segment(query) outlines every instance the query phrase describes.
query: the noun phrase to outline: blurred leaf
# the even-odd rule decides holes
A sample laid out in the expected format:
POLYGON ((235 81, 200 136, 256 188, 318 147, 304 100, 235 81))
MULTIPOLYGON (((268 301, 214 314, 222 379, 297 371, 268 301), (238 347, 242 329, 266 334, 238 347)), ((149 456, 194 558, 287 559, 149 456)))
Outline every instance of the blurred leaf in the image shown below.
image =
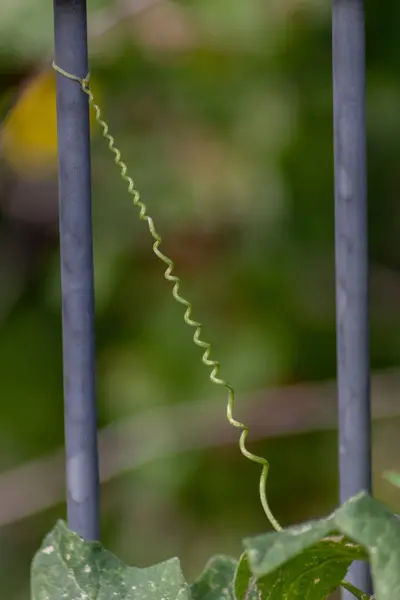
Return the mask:
POLYGON ((218 556, 211 559, 207 564, 202 574, 191 587, 191 595, 193 600, 233 600, 233 594, 232 583, 237 564, 235 559, 225 556, 218 556))
POLYGON ((232 44, 236 48, 242 46, 245 50, 257 48, 267 31, 268 37, 274 41, 276 40, 276 32, 273 26, 278 24, 273 17, 274 10, 269 12, 269 20, 263 0, 254 0, 250 2, 244 2, 240 0, 220 0, 216 2, 212 0, 203 0, 199 2, 192 2, 191 7, 195 12, 197 18, 209 36, 213 37, 215 43, 232 44))
MULTIPOLYGON (((43 54, 47 52, 52 52, 54 43, 53 28, 53 5, 46 0, 21 0, 17 2, 13 0, 2 0, 0 4, 0 54, 5 54, 11 57, 29 61, 42 58, 43 54)), ((88 3, 89 14, 100 8, 111 4, 110 0, 92 0, 88 3)))
POLYGON ((259 590, 255 576, 252 575, 249 566, 247 553, 245 553, 241 556, 235 575, 234 584, 235 596, 235 600, 259 600, 259 590))
MULTIPOLYGON (((51 174, 57 163, 57 139, 55 74, 53 70, 43 70, 33 77, 27 82, 15 104, 8 114, 4 122, 1 134, 1 144, 4 157, 16 172, 26 177, 49 171, 51 174)), ((98 98, 99 92, 95 81, 94 87, 91 82, 93 92, 98 98)), ((94 115, 91 111, 91 122, 94 123, 94 115)))
POLYGON ((362 493, 345 503, 336 513, 335 522, 341 531, 357 543, 363 545, 368 552, 371 564, 376 600, 392 600, 400 595, 400 522, 397 517, 379 502, 366 494, 362 493))

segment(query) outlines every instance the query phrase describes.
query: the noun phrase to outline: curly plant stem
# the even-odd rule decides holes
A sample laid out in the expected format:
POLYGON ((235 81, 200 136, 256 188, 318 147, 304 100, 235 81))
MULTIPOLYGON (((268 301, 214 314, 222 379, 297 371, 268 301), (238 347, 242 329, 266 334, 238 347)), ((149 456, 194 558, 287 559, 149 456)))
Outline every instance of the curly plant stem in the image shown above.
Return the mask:
POLYGON ((96 119, 102 130, 102 135, 107 140, 109 149, 114 155, 114 161, 120 170, 121 177, 128 185, 128 192, 132 196, 133 204, 139 209, 139 216, 141 220, 146 221, 150 232, 154 240, 153 247, 153 252, 167 267, 164 274, 165 279, 173 284, 172 294, 175 300, 186 308, 184 315, 184 320, 186 324, 195 329, 193 340, 195 344, 204 350, 202 357, 203 364, 211 369, 209 377, 212 383, 225 388, 228 393, 228 398, 226 415, 230 425, 242 431, 239 442, 239 446, 242 454, 251 461, 259 464, 263 467, 260 479, 260 498, 263 509, 271 525, 276 531, 280 531, 281 527, 269 507, 266 494, 266 486, 269 469, 269 463, 266 459, 253 454, 246 448, 246 441, 249 431, 248 427, 234 418, 232 413, 235 400, 235 394, 231 385, 226 381, 218 377, 220 365, 217 361, 211 359, 211 344, 201 339, 202 325, 191 318, 192 308, 191 303, 180 295, 180 278, 173 274, 174 266, 173 261, 159 250, 162 240, 155 227, 154 221, 147 213, 147 207, 141 199, 133 180, 127 173, 127 165, 123 162, 120 151, 115 145, 114 139, 109 133, 108 125, 101 117, 101 110, 95 102, 94 97, 89 87, 89 76, 81 78, 67 72, 53 62, 53 68, 59 73, 68 78, 78 82, 81 86, 82 90, 88 97, 89 103, 95 112, 96 119))

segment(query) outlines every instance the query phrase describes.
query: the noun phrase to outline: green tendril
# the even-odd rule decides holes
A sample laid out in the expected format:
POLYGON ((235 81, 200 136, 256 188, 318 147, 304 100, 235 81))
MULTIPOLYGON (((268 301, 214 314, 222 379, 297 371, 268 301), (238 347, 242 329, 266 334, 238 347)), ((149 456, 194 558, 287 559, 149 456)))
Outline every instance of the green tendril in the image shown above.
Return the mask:
POLYGON ((202 356, 203 364, 212 369, 209 377, 212 383, 225 388, 228 393, 228 398, 226 415, 230 425, 242 431, 239 442, 240 450, 243 456, 255 463, 262 465, 262 471, 260 479, 260 498, 263 509, 272 527, 277 531, 281 531, 281 526, 275 518, 268 504, 266 493, 266 486, 269 469, 269 461, 250 452, 246 446, 246 440, 250 429, 244 424, 236 420, 233 416, 233 409, 235 401, 235 395, 234 390, 228 382, 218 377, 220 369, 220 363, 210 358, 212 349, 211 344, 201 339, 202 331, 202 325, 191 318, 192 310, 192 304, 180 295, 180 287, 181 283, 180 278, 173 274, 174 266, 173 261, 159 250, 162 240, 155 227, 153 219, 148 215, 146 205, 141 200, 139 191, 135 187, 134 181, 128 174, 127 165, 123 162, 120 151, 115 145, 114 138, 110 135, 108 125, 101 117, 101 110, 94 100, 94 96, 89 88, 89 74, 84 78, 80 78, 63 70, 53 62, 53 68, 59 73, 69 79, 79 82, 82 90, 88 97, 89 103, 95 112, 95 117, 102 130, 103 137, 107 140, 109 149, 114 155, 114 162, 119 168, 122 179, 128 183, 128 192, 132 196, 133 204, 139 209, 139 218, 147 222, 150 233, 154 239, 153 252, 167 267, 164 274, 165 279, 173 284, 172 294, 175 300, 186 308, 184 315, 184 320, 187 325, 195 329, 193 336, 194 343, 205 351, 202 356))

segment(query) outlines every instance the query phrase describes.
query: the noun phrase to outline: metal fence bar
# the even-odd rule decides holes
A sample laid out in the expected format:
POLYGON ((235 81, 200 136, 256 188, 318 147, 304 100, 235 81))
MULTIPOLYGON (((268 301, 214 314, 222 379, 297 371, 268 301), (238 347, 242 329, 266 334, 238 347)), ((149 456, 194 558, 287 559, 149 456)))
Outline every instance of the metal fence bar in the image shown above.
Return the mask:
MULTIPOLYGON (((99 539, 99 487, 95 384, 94 317, 93 260, 91 212, 91 181, 89 118, 88 98, 82 91, 79 84, 57 73, 57 101, 59 180, 60 232, 63 340, 64 386, 67 495, 68 521, 70 528, 86 539, 99 539)), ((54 0, 55 61, 59 67, 80 77, 87 76, 88 66, 86 0, 54 0)))
MULTIPOLYGON (((340 501, 344 501, 361 490, 371 491, 371 469, 369 355, 368 258, 367 225, 366 145, 365 120, 365 55, 364 0, 333 0, 332 23, 333 51, 334 132, 335 162, 335 230, 337 338, 339 425, 340 501)), ((350 571, 348 580, 366 591, 371 588, 367 565, 355 563, 350 571)), ((342 597, 350 600, 352 595, 345 591, 342 597)))

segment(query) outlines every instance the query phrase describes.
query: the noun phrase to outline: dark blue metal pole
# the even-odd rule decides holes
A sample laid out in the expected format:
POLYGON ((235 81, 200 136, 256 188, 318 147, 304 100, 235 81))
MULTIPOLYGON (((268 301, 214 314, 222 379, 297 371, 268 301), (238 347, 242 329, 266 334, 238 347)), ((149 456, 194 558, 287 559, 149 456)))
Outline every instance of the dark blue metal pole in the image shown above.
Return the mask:
MULTIPOLYGON (((62 300, 65 425, 68 523, 70 528, 86 539, 99 539, 99 487, 95 382, 93 261, 91 207, 91 172, 88 98, 82 91, 79 83, 57 73, 57 112, 58 130, 60 237, 62 300)), ((86 77, 88 70, 86 0, 54 0, 55 63, 66 71, 80 77, 86 77)))
MULTIPOLYGON (((333 0, 332 28, 333 36, 334 145, 335 151, 335 213, 337 348, 338 372, 340 496, 341 503, 361 490, 371 491, 371 467, 369 357, 368 255, 367 214, 365 95, 365 55, 364 0, 333 0)), ((356 563, 350 570, 348 580, 365 591, 370 591, 370 582, 367 565, 356 563)), ((349 592, 344 592, 342 597, 349 600, 353 597, 349 592)))

